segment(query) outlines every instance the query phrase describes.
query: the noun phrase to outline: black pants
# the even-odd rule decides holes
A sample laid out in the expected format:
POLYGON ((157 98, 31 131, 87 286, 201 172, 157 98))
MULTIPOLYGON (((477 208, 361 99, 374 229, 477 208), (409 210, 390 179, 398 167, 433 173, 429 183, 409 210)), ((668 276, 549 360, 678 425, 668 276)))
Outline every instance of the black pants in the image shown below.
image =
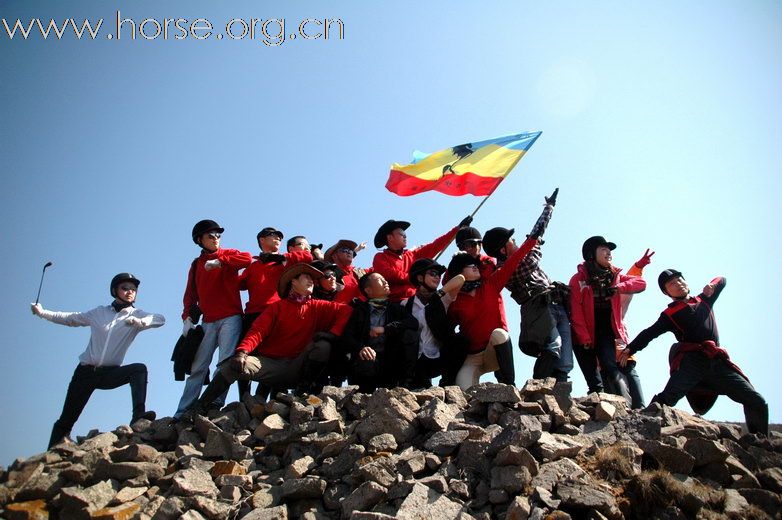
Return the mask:
POLYGON ((691 352, 685 354, 677 371, 672 374, 663 391, 653 398, 653 402, 658 402, 674 407, 678 401, 698 385, 702 385, 718 394, 727 396, 734 401, 743 405, 747 427, 751 433, 768 433, 768 406, 765 400, 744 377, 733 369, 727 362, 720 358, 711 359, 699 352, 691 352))
MULTIPOLYGON (((260 316, 260 313, 249 313, 242 316, 242 330, 240 342, 246 335, 257 317, 260 316)), ((239 393, 240 399, 246 394, 251 393, 251 383, 247 380, 237 380, 237 385, 239 393)))
POLYGON ((376 360, 363 360, 357 357, 352 360, 351 372, 348 383, 358 385, 360 393, 370 393, 379 388, 392 388, 398 386, 412 387, 418 352, 418 338, 417 331, 407 330, 394 340, 387 340, 381 351, 376 351, 376 360))
POLYGON ((54 423, 49 443, 49 448, 61 441, 65 436, 69 435, 73 426, 76 422, 95 389, 107 390, 130 384, 132 403, 132 417, 137 418, 145 412, 145 406, 147 382, 147 370, 146 365, 139 363, 129 365, 114 367, 95 367, 81 364, 77 366, 69 384, 62 412, 58 420, 54 423))

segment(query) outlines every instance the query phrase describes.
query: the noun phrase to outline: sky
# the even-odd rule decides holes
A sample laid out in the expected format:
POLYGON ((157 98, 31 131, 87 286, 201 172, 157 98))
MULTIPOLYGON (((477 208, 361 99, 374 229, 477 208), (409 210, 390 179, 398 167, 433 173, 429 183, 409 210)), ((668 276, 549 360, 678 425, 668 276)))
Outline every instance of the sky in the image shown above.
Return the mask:
MULTIPOLYGON (((371 243, 354 261, 367 267, 375 251, 370 240, 381 223, 390 218, 413 222, 408 232, 409 245, 425 244, 454 226, 482 200, 476 196, 450 197, 438 193, 399 197, 383 188, 392 162, 408 163, 415 149, 426 152, 521 131, 543 131, 536 144, 475 216, 474 226, 484 232, 495 225, 516 228, 519 236, 531 229, 544 199, 555 187, 561 188, 556 209, 546 236, 542 266, 555 279, 567 282, 581 261, 581 245, 588 236, 602 235, 615 243, 614 264, 628 269, 648 248, 654 249, 653 263, 646 270, 647 290, 635 296, 625 321, 631 338, 656 319, 669 300, 657 288, 656 277, 665 268, 679 268, 695 291, 719 274, 728 279, 715 309, 722 343, 769 403, 772 422, 782 422, 782 392, 775 382, 780 358, 776 329, 771 327, 781 316, 778 222, 782 161, 782 4, 774 1, 0 1, 0 19, 104 22, 94 40, 85 33, 80 40, 69 26, 59 41, 53 32, 43 39, 36 25, 25 40, 19 31, 12 40, 0 20, 0 220, 8 243, 0 257, 0 273, 4 275, 0 325, 3 331, 3 377, 0 378, 0 465, 43 451, 89 332, 42 321, 30 313, 43 267, 49 261, 40 302, 49 310, 84 311, 110 302, 108 283, 116 272, 131 271, 142 281, 136 307, 165 315, 167 324, 141 333, 124 359, 149 366, 148 408, 172 416, 185 383, 174 381, 170 354, 181 331, 182 296, 190 263, 199 252, 189 234, 195 221, 214 218, 225 228, 221 245, 257 253, 256 232, 267 225, 329 245, 342 237, 371 243), (255 39, 225 37, 225 25, 233 19, 255 18, 255 39), (207 31, 197 28, 177 40, 199 17, 213 24, 213 35, 199 40, 207 31), (133 40, 129 21, 116 38, 116 17, 144 24, 133 40), (328 40, 315 19, 332 22, 328 40), (285 40, 278 39, 280 20, 285 20, 285 40), (157 23, 170 32, 155 37, 157 23)), ((94 392, 72 434, 111 430, 130 419, 130 388, 94 392)), ((638 370, 648 402, 668 378, 667 351, 675 338, 664 335, 638 355, 638 370)), ((723 396, 707 415, 707 419, 743 421, 742 407, 723 396)), ((515 350, 517 385, 532 374, 532 359, 515 350)), ((515 344, 519 329, 518 306, 506 295, 506 307, 515 344)), ((577 367, 572 373, 575 395, 584 395, 587 387, 577 367)), ((231 35, 241 36, 243 23, 235 19, 231 35)))

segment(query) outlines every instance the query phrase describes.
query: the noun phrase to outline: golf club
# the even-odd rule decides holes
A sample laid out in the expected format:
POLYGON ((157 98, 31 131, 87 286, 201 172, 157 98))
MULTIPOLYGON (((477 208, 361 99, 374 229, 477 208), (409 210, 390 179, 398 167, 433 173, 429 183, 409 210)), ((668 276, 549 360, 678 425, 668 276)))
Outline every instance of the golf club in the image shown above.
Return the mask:
POLYGON ((53 265, 52 261, 48 261, 43 267, 41 278, 39 285, 38 293, 34 304, 38 304, 40 296, 42 285, 43 279, 47 268, 53 265))

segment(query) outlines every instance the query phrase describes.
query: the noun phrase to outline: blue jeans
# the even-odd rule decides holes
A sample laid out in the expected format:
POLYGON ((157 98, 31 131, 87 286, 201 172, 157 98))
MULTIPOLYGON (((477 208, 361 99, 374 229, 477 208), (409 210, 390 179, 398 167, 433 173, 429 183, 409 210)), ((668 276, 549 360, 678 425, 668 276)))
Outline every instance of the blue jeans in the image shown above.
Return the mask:
POLYGON ((556 365, 555 372, 555 376, 558 381, 567 381, 568 375, 573 368, 573 351, 571 331, 571 326, 565 307, 557 303, 552 303, 548 306, 555 325, 549 337, 552 342, 556 341, 559 345, 559 359, 556 365))
MULTIPOLYGON (((195 403, 201 393, 215 350, 219 348, 218 364, 232 356, 239 341, 242 329, 242 315, 235 315, 212 322, 202 324, 204 331, 204 337, 196 353, 191 369, 191 373, 186 380, 184 390, 174 417, 178 418, 195 403)), ((227 395, 227 391, 218 398, 217 402, 221 407, 224 403, 227 395)))

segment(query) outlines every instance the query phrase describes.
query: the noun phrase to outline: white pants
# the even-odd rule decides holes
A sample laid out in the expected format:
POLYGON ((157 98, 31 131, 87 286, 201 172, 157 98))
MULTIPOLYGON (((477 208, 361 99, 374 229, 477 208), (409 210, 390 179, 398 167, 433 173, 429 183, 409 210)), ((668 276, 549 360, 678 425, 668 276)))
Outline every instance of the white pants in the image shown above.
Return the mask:
POLYGON ((508 332, 503 329, 498 328, 493 331, 484 350, 477 353, 468 355, 456 376, 456 383, 462 390, 466 390, 470 387, 478 384, 481 375, 498 370, 499 366, 494 347, 505 343, 510 340, 508 332))

